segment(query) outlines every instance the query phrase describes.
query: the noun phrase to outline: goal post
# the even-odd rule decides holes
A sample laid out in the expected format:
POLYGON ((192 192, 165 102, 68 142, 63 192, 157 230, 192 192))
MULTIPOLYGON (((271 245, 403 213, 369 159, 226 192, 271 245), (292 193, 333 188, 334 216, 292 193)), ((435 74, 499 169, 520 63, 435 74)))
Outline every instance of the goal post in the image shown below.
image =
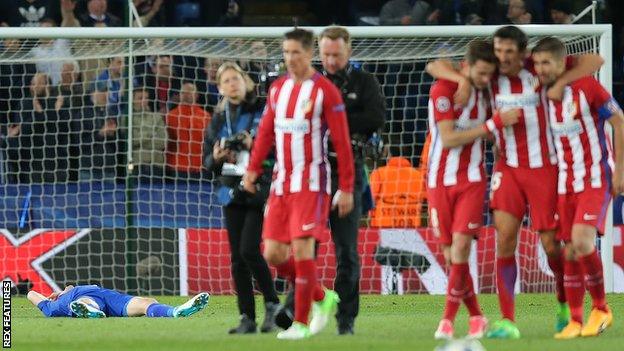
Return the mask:
MULTIPOLYGON (((133 176, 140 164, 136 152, 141 146, 133 129, 146 110, 135 110, 133 88, 152 80, 154 94, 149 97, 150 113, 158 113, 164 122, 177 104, 184 82, 192 82, 200 93, 199 104, 209 112, 218 101, 211 75, 221 61, 236 60, 257 79, 259 95, 281 70, 281 36, 292 27, 78 28, 0 28, 0 69, 0 79, 9 85, 0 88, 0 103, 9 110, 0 112, 0 133, 9 132, 2 124, 14 126, 27 114, 29 131, 46 124, 45 132, 27 132, 26 124, 14 135, 0 140, 0 222, 1 233, 10 239, 0 250, 33 244, 26 252, 38 263, 36 270, 23 273, 18 258, 7 254, 0 258, 0 266, 12 267, 6 278, 17 281, 17 273, 55 289, 66 283, 96 283, 130 292, 187 294, 205 288, 222 293, 232 293, 227 238, 211 179, 190 179, 178 172, 160 172, 145 182, 133 176), (82 77, 81 88, 68 92, 61 108, 53 98, 45 107, 19 101, 29 101, 35 72, 48 69, 51 89, 64 79, 58 67, 76 62, 82 77), (90 104, 101 98, 105 111, 118 117, 114 144, 83 137, 97 106, 90 106, 88 111, 67 103, 90 104), (31 148, 46 148, 48 126, 68 135, 63 151, 55 144, 41 168, 54 167, 51 177, 20 173, 21 167, 33 167, 31 148), (169 66, 171 79, 161 85, 157 81, 159 63, 169 66), (92 180, 96 161, 106 165, 111 159, 114 164, 92 180), (74 170, 74 176, 64 175, 62 161, 74 170), (85 144, 93 156, 84 163, 85 144), (111 76, 116 68, 122 72, 118 79, 111 76), (160 56, 169 56, 167 63, 158 62, 160 56), (44 121, 35 121, 42 108, 44 121), (112 171, 113 181, 102 179, 112 171), (69 232, 74 231, 80 235, 74 239, 69 232), (66 113, 71 121, 60 118, 66 113), (9 46, 9 39, 19 40, 9 46), (57 122, 49 123, 53 114, 57 122)), ((461 59, 468 43, 475 38, 490 38, 498 26, 427 26, 381 27, 347 27, 353 38, 353 63, 375 74, 381 84, 388 107, 385 137, 417 167, 427 131, 427 98, 432 79, 424 71, 425 62, 439 58, 461 59)), ((375 259, 376 246, 415 253, 427 264, 402 273, 406 291, 439 293, 446 280, 432 233, 425 228, 377 228, 368 224, 361 229, 360 246, 362 257, 362 293, 383 292, 386 271, 375 259)), ((612 83, 612 30, 609 24, 592 25, 520 25, 530 38, 529 47, 545 35, 562 38, 570 54, 596 52, 606 60, 597 77, 610 92, 612 83)), ((520 291, 552 292, 553 280, 548 274, 538 240, 524 231, 520 237, 529 240, 519 248, 521 256, 520 291)), ((492 230, 488 229, 471 260, 481 292, 494 292, 492 230)), ((613 225, 609 225, 601 244, 606 291, 613 292, 613 225)), ((335 274, 333 257, 322 262, 319 269, 324 283, 330 284, 335 274)), ((150 139, 169 157, 171 129, 150 139)), ((323 244, 320 252, 334 253, 330 244, 323 244)), ((306 27, 319 34, 325 27, 306 27)), ((613 223, 610 209, 607 223, 613 223)))

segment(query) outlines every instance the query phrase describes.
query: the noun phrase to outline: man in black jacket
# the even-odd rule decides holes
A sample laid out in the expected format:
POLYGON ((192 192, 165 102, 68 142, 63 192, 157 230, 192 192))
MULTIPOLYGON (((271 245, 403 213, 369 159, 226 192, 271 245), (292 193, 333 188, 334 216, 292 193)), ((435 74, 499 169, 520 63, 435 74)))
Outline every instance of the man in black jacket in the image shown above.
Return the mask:
MULTIPOLYGON (((341 299, 336 316, 338 324, 338 335, 353 334, 354 320, 358 313, 359 303, 360 262, 357 249, 359 224, 362 213, 362 203, 364 160, 364 146, 374 133, 378 131, 385 125, 385 100, 378 81, 371 73, 353 68, 349 62, 352 50, 349 32, 343 27, 332 26, 325 29, 319 36, 319 46, 324 75, 332 81, 340 90, 345 104, 352 144, 355 163, 354 209, 348 216, 340 218, 336 210, 330 213, 330 226, 336 254, 337 268, 335 283, 335 289, 341 299)), ((332 195, 337 193, 337 165, 335 155, 330 145, 330 160, 332 171, 332 195)))

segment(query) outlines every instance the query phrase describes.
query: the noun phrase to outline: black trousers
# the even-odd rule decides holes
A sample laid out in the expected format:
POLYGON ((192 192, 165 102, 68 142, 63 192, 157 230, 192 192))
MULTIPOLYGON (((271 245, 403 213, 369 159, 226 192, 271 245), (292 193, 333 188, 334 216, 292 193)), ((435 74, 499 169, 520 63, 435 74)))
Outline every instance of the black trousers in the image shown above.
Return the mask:
MULTIPOLYGON (((360 261, 357 249, 358 241, 359 224, 362 210, 362 198, 363 186, 362 182, 363 168, 362 164, 356 163, 355 168, 354 205, 353 211, 344 218, 339 218, 337 210, 331 211, 329 219, 332 239, 335 245, 336 261, 337 263, 334 287, 340 298, 336 317, 339 324, 352 322, 358 314, 359 306, 360 261)), ((333 176, 332 183, 332 196, 337 191, 338 181, 334 171, 332 171, 333 176)))
POLYGON ((259 289, 264 297, 264 302, 280 303, 277 295, 269 268, 260 251, 261 234, 263 221, 263 209, 232 204, 223 208, 230 246, 231 254, 231 269, 237 295, 239 312, 255 320, 255 305, 252 276, 256 281, 259 289))

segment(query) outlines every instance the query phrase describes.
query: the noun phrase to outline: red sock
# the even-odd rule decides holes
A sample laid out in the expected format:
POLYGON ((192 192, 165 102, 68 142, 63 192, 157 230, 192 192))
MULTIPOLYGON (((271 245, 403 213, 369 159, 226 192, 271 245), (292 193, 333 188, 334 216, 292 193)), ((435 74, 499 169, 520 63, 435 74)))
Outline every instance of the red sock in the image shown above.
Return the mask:
POLYGON ((500 308, 503 318, 513 321, 515 320, 515 294, 514 290, 517 277, 517 269, 515 256, 499 258, 496 259, 496 283, 500 308))
POLYGON ((605 290, 604 286, 602 262, 596 249, 593 252, 585 256, 579 257, 579 261, 585 274, 585 284, 592 298, 592 306, 603 311, 607 311, 606 305, 605 290))
POLYGON ((277 276, 278 276, 285 279, 294 284, 295 280, 295 276, 296 272, 295 263, 293 256, 289 256, 291 257, 286 261, 285 262, 275 266, 277 272, 277 276))
POLYGON ((556 292, 557 300, 561 303, 566 302, 566 298, 564 286, 564 280, 563 255, 560 255, 556 257, 548 257, 548 263, 554 275, 556 283, 556 292))
POLYGON ((307 326, 309 314, 311 308, 314 291, 317 284, 316 269, 316 262, 312 259, 307 260, 295 261, 296 272, 295 287, 295 313, 294 320, 307 326))
POLYGON ((445 310, 444 309, 443 318, 454 322, 455 318, 460 305, 467 290, 466 287, 466 276, 465 272, 468 272, 468 266, 467 262, 462 264, 452 264, 450 270, 448 281, 445 310))
POLYGON ((470 316, 477 316, 482 315, 482 311, 478 302, 476 293, 474 291, 474 287, 472 278, 469 269, 465 272, 466 280, 466 285, 468 289, 463 301, 466 306, 470 316))
POLYGON ((582 324, 583 320, 583 300, 585 291, 583 281, 583 273, 581 264, 577 261, 566 261, 564 263, 564 286, 565 292, 571 313, 571 319, 582 324))
POLYGON ((317 282, 317 284, 315 284, 313 293, 312 297, 313 301, 319 301, 323 300, 325 296, 325 292, 321 284, 317 282))

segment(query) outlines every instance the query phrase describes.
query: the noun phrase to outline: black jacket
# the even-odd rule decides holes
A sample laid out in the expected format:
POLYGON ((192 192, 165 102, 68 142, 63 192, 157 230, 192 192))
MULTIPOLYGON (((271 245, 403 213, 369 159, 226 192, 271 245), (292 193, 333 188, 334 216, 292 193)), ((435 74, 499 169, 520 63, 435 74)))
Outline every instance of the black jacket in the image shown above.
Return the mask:
MULTIPOLYGON (((374 75, 360 69, 356 69, 349 64, 345 69, 332 75, 324 71, 324 75, 331 80, 340 91, 345 104, 346 111, 349 128, 352 140, 356 139, 359 141, 365 142, 376 132, 383 128, 385 121, 386 107, 385 100, 380 85, 374 75)), ((359 153, 353 155, 357 159, 359 153)), ((331 146, 329 150, 334 150, 331 146)))

